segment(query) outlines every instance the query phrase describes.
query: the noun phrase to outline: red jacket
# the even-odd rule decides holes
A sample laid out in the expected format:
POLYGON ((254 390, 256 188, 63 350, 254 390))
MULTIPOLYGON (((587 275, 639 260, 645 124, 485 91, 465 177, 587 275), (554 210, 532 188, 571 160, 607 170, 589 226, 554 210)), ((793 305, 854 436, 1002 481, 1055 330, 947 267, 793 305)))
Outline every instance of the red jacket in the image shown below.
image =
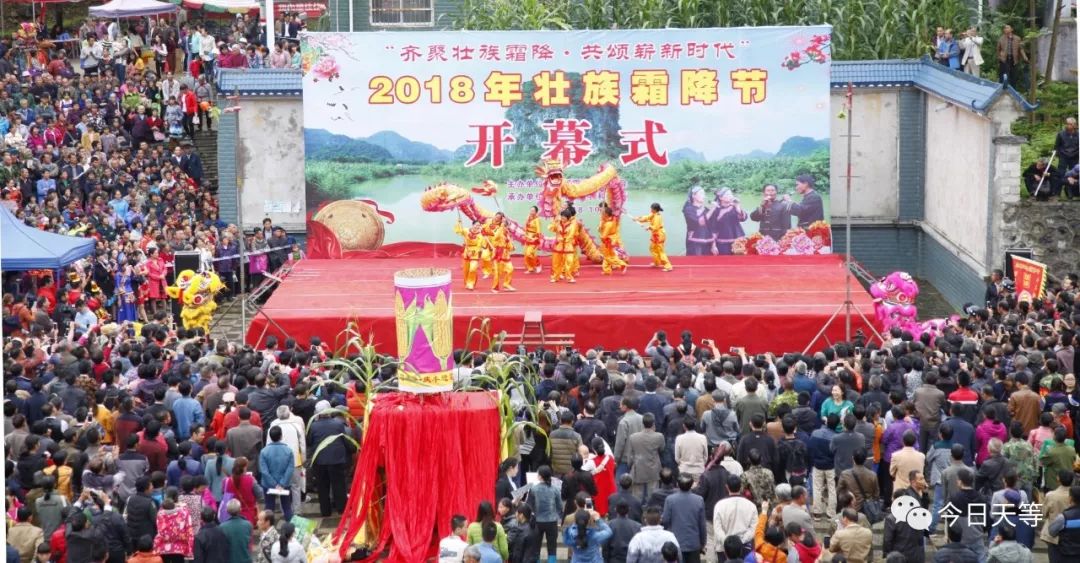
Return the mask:
POLYGON ((198 106, 197 99, 193 91, 189 89, 181 95, 181 106, 185 114, 196 114, 198 106))

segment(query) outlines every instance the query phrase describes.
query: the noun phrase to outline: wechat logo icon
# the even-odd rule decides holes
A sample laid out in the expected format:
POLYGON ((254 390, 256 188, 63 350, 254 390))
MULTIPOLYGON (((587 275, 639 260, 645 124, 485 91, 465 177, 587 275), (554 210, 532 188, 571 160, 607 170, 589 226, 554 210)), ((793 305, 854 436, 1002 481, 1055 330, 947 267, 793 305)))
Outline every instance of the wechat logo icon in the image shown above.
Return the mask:
POLYGON ((897 522, 905 522, 913 529, 917 531, 925 531, 929 529, 932 521, 932 515, 930 511, 920 506, 918 502, 914 497, 907 496, 903 496, 894 500, 891 506, 891 514, 896 518, 897 522))

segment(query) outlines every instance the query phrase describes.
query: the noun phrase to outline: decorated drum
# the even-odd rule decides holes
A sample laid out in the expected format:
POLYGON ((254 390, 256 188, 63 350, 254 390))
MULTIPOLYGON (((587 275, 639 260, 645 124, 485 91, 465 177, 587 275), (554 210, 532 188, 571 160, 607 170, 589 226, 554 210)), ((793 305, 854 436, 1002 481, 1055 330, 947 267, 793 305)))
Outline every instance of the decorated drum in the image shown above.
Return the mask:
POLYGON ((448 269, 417 268, 395 272, 395 307, 397 347, 401 363, 399 367, 399 388, 403 391, 415 393, 434 393, 452 390, 454 364, 452 356, 453 344, 453 318, 451 302, 451 273, 448 269))

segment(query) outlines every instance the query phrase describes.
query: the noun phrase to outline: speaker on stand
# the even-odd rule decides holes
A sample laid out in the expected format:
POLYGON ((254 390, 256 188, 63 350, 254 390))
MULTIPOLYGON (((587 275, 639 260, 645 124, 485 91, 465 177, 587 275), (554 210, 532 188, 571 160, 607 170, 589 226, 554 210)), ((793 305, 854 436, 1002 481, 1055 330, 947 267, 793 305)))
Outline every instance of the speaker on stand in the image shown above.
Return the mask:
MULTIPOLYGON (((200 253, 197 251, 179 251, 174 254, 173 268, 166 277, 170 284, 175 284, 175 276, 180 272, 186 270, 191 270, 197 272, 200 270, 200 253)), ((170 300, 171 309, 174 319, 179 319, 181 307, 179 298, 175 300, 170 300)))

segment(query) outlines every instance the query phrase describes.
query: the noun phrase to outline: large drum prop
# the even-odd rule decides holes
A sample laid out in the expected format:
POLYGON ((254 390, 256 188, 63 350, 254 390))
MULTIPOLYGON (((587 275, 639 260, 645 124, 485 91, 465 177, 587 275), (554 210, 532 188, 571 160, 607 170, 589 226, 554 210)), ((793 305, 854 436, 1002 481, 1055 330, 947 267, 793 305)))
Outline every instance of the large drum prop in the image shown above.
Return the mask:
POLYGON ((400 391, 415 393, 434 393, 452 390, 454 364, 452 356, 453 344, 453 318, 451 302, 451 274, 448 269, 418 268, 395 272, 395 306, 397 347, 401 362, 398 372, 400 391))

